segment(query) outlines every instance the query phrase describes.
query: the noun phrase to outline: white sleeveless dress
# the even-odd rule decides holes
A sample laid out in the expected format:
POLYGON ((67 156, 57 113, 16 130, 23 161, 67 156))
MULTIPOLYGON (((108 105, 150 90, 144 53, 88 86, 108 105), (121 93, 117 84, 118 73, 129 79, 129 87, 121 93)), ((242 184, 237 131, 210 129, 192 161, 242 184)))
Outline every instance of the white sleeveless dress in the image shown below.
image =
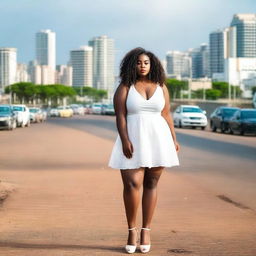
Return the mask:
POLYGON ((164 109, 165 101, 163 90, 161 86, 157 85, 154 94, 147 100, 139 93, 133 85, 131 85, 126 99, 127 115, 127 126, 128 136, 133 146, 134 151, 131 158, 127 158, 123 153, 121 140, 119 134, 118 134, 115 142, 112 151, 109 161, 108 166, 115 169, 133 169, 141 167, 156 167, 161 166, 166 167, 179 166, 179 161, 170 129, 166 120, 162 117, 161 112, 164 109))

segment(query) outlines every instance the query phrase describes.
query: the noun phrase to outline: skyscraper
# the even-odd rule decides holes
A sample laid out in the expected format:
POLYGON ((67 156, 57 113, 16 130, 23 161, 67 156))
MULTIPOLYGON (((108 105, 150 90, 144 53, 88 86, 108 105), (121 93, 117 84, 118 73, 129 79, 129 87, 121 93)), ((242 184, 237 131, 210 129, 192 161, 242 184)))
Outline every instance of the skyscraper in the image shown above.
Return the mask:
POLYGON ((17 60, 17 49, 15 48, 6 48, 2 47, 4 48, 0 48, 0 93, 3 93, 4 91, 5 86, 11 85, 12 84, 16 82, 16 78, 17 60))
POLYGON ((209 58, 209 48, 207 44, 201 44, 200 49, 200 64, 199 73, 199 77, 208 77, 210 76, 209 63, 210 65, 209 58))
POLYGON ((230 26, 234 28, 234 31, 236 39, 236 56, 234 57, 239 57, 256 58, 256 14, 235 14, 233 17, 232 21, 230 26))
POLYGON ((210 70, 211 76, 215 73, 223 73, 224 71, 224 35, 223 30, 218 30, 213 32, 211 32, 209 37, 210 49, 210 70))
POLYGON ((36 60, 38 65, 43 65, 50 66, 54 71, 56 67, 56 34, 49 29, 45 30, 42 30, 36 33, 36 60))
POLYGON ((243 97, 251 97, 251 88, 256 78, 256 14, 234 14, 230 27, 214 32, 210 34, 210 53, 211 73, 213 80, 225 81, 233 85, 239 86, 243 91, 243 97))
POLYGON ((70 57, 71 65, 73 69, 72 82, 72 86, 80 86, 78 87, 84 86, 88 86, 92 87, 93 85, 93 74, 92 70, 93 66, 92 60, 93 62, 93 51, 92 47, 86 46, 81 46, 80 49, 70 51, 70 57))
POLYGON ((93 86, 98 89, 103 89, 108 91, 109 93, 109 98, 111 98, 114 90, 115 79, 114 78, 114 40, 110 38, 109 38, 105 35, 97 37, 95 37, 89 41, 89 45, 93 48, 93 86))
POLYGON ((166 70, 167 68, 167 75, 170 76, 179 78, 177 79, 183 78, 187 78, 191 76, 191 58, 188 53, 184 52, 176 51, 168 51, 166 55, 166 59, 167 65, 166 70))

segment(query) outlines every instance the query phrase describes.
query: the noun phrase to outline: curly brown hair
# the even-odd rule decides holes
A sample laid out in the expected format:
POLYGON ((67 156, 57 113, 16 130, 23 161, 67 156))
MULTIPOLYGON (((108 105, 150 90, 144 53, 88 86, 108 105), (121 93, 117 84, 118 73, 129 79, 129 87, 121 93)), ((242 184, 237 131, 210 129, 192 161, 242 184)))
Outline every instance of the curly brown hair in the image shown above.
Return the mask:
POLYGON ((124 85, 129 87, 137 81, 138 77, 136 68, 137 62, 139 55, 143 54, 148 56, 150 60, 150 70, 147 76, 149 80, 155 83, 159 83, 161 87, 165 83, 166 77, 165 72, 162 65, 160 61, 152 52, 148 51, 143 48, 139 47, 133 49, 126 54, 122 60, 120 64, 120 74, 119 76, 121 80, 120 83, 124 85))

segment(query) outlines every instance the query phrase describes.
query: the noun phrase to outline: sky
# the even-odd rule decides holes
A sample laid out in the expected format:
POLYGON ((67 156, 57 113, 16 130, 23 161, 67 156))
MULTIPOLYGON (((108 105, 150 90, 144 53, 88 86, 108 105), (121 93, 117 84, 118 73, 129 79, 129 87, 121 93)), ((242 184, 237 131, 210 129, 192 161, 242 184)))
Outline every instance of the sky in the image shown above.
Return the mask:
POLYGON ((70 50, 76 49, 83 45, 87 45, 89 40, 96 36, 105 35, 115 40, 115 69, 117 75, 120 61, 129 50, 139 46, 151 51, 163 61, 167 51, 176 50, 184 51, 190 48, 197 48, 203 43, 208 43, 209 32, 229 26, 234 13, 256 13, 256 0, 141 0, 20 0, 0 0, 0 47, 14 47, 18 49, 17 56, 19 63, 26 63, 31 60, 35 59, 35 33, 43 29, 50 29, 56 33, 56 64, 66 64, 69 59, 70 50))

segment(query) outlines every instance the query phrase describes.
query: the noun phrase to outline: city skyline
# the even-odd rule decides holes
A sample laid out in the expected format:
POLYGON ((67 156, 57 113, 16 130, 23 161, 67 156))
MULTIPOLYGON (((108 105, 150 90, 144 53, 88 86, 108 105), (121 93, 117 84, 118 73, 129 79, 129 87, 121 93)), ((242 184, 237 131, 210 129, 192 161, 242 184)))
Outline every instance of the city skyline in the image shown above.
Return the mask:
POLYGON ((19 1, 9 0, 0 3, 0 8, 6 11, 1 15, 0 32, 3 36, 0 39, 0 47, 14 47, 18 49, 18 63, 27 63, 35 58, 34 34, 43 29, 50 29, 56 33, 57 58, 56 64, 66 64, 69 59, 69 54, 70 50, 75 49, 82 45, 85 45, 90 38, 97 36, 106 35, 115 39, 116 49, 115 74, 117 73, 119 64, 122 58, 126 52, 135 47, 140 46, 152 51, 162 60, 164 59, 167 51, 174 50, 186 51, 187 49, 196 47, 202 43, 209 43, 208 40, 209 33, 217 29, 226 27, 235 13, 256 13, 256 7, 254 1, 249 0, 241 2, 228 0, 224 2, 218 0, 213 3, 200 0, 196 4, 190 0, 173 1, 161 0, 156 3, 153 1, 144 1, 136 2, 132 0, 127 3, 112 0, 107 2, 99 1, 95 1, 89 5, 87 1, 75 1, 65 0, 53 3, 48 0, 41 2, 35 2, 28 0, 19 1), (18 22, 12 18, 19 14, 18 22))

